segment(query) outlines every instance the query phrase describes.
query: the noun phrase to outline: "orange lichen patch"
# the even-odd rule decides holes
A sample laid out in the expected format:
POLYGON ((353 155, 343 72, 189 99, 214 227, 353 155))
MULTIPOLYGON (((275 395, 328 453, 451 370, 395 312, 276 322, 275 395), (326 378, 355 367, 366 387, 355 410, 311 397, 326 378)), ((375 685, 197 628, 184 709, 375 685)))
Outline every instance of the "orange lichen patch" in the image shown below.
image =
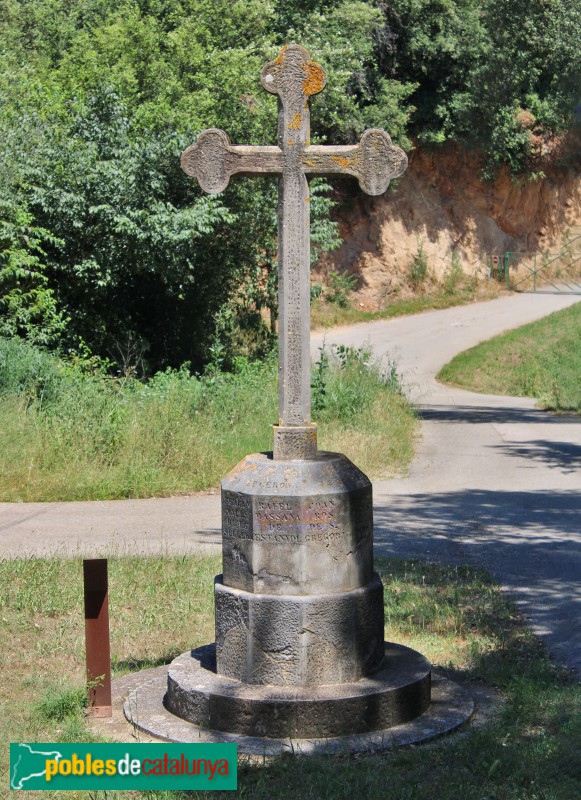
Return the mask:
POLYGON ((303 83, 303 91, 306 96, 312 96, 322 91, 325 85, 326 79, 325 73, 319 65, 314 62, 303 62, 302 65, 307 77, 303 83))
POLYGON ((274 58, 274 63, 282 63, 284 59, 285 54, 288 48, 288 45, 286 45, 280 50, 279 54, 275 60, 274 58))
POLYGON ((292 140, 288 140, 287 144, 289 147, 293 145, 293 141, 292 140))
POLYGON ((332 161, 339 165, 341 168, 346 169, 350 166, 351 162, 349 158, 344 156, 331 156, 332 161))
POLYGON ((310 202, 310 196, 307 196, 305 199, 306 202, 310 202))
POLYGON ((294 130, 299 130, 301 126, 302 122, 302 115, 299 113, 295 113, 292 120, 288 123, 287 128, 294 130))

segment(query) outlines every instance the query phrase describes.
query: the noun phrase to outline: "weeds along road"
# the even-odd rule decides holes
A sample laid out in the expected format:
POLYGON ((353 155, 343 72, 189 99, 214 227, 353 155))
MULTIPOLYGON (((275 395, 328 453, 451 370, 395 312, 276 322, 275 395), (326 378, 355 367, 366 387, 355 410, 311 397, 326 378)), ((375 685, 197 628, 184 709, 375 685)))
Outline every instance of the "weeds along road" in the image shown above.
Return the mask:
MULTIPOLYGON (((534 400, 481 395, 437 384, 435 374, 456 354, 507 329, 517 327, 578 302, 581 298, 567 295, 523 294, 471 305, 342 328, 312 335, 312 353, 316 357, 322 342, 359 346, 369 344, 377 354, 396 362, 408 392, 422 414, 422 434, 408 477, 374 482, 375 540, 377 554, 467 563, 484 567, 509 591, 557 659, 581 672, 581 604, 579 592, 581 561, 581 417, 553 416, 535 410, 534 400)), ((217 552, 220 546, 220 502, 217 494, 141 500, 57 503, 0 504, 0 558, 45 555, 217 552)))

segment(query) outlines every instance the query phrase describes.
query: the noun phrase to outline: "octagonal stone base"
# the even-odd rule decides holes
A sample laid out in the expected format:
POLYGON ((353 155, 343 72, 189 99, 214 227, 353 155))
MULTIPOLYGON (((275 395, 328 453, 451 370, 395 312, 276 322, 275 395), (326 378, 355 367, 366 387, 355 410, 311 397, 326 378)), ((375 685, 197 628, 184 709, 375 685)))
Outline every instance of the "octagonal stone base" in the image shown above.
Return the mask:
POLYGON ((224 586, 220 575, 216 578, 215 587, 217 671, 221 675, 250 684, 301 686, 350 683, 359 679, 379 666, 384 656, 384 642, 383 585, 376 574, 367 586, 350 591, 332 594, 293 596, 255 594, 224 586))
POLYGON ((361 680, 347 684, 309 687, 271 686, 250 685, 215 673, 215 650, 213 644, 178 656, 169 667, 167 689, 163 704, 171 713, 202 728, 242 735, 275 738, 333 737, 371 732, 403 724, 423 714, 430 707, 431 665, 422 655, 404 646, 386 643, 384 660, 376 671, 361 680))
POLYGON ((369 583, 373 576, 373 531, 372 488, 369 479, 344 454, 320 452, 310 460, 273 460, 271 452, 248 455, 221 482, 224 585, 249 592, 288 595, 319 594, 349 591, 369 583))

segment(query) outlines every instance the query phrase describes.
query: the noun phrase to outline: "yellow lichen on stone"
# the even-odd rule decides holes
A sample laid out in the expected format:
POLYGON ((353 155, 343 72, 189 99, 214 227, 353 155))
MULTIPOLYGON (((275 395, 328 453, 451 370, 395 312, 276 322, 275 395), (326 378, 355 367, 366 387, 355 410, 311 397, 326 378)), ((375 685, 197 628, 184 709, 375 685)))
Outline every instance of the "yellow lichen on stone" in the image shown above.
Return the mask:
POLYGON ((301 126, 302 122, 302 115, 298 112, 294 114, 292 121, 288 122, 288 128, 294 130, 299 130, 301 126))
POLYGON ((350 160, 348 157, 336 156, 332 156, 332 161, 339 165, 341 168, 346 169, 350 166, 350 160))
POLYGON ((325 85, 325 74, 319 65, 314 62, 303 62, 302 66, 307 76, 303 84, 303 91, 306 96, 311 96, 321 92, 325 85))
POLYGON ((284 45, 280 51, 276 59, 274 59, 274 63, 282 63, 284 59, 285 54, 288 49, 289 45, 284 45))

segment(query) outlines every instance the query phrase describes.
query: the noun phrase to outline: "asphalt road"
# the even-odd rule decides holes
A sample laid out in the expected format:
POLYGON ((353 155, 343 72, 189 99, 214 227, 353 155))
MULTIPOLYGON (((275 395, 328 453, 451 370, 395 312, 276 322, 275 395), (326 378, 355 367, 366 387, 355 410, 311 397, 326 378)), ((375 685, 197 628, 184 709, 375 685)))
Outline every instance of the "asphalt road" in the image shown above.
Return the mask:
MULTIPOLYGON (((376 354, 395 361, 409 393, 423 414, 422 437, 407 477, 374 483, 375 542, 377 554, 476 564, 489 570, 520 606, 534 631, 543 639, 556 659, 581 672, 581 531, 581 417, 553 416, 536 411, 530 399, 479 395, 439 385, 434 378, 439 369, 456 354, 507 329, 521 325, 579 301, 577 296, 539 294, 513 296, 478 304, 328 331, 324 336, 327 343, 372 346, 376 354)), ((99 555, 115 553, 161 553, 217 552, 220 545, 220 510, 218 493, 159 499, 96 502, 0 504, 0 559, 38 555, 99 555)), ((312 350, 315 355, 324 335, 312 336, 312 350)))
MULTIPOLYGON (((535 631, 559 661, 581 672, 581 416, 555 416, 535 410, 534 400, 476 394, 438 384, 434 375, 456 354, 509 328, 517 327, 581 300, 576 296, 520 294, 489 302, 333 331, 325 335, 326 343, 373 346, 375 353, 395 362, 422 417, 422 437, 407 478, 374 482, 375 550, 381 554, 474 564, 486 568, 514 598, 535 631)), ((320 346, 321 337, 314 337, 313 348, 320 346)))

